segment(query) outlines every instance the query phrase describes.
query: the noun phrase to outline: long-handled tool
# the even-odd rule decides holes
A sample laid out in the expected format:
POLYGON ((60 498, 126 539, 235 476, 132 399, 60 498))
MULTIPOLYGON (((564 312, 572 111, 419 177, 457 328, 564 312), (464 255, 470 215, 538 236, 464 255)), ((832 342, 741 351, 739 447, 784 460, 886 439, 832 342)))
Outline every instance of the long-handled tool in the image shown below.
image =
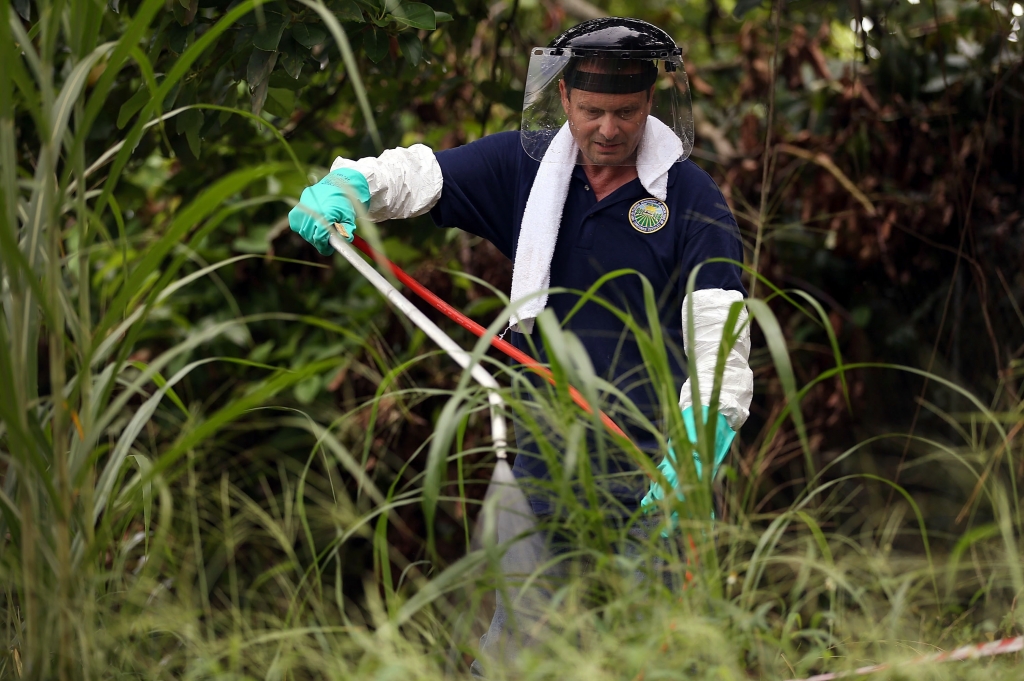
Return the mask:
MULTIPOLYGON (((499 393, 498 383, 491 374, 478 363, 473 363, 470 355, 408 300, 384 277, 368 263, 345 241, 332 232, 330 239, 331 246, 340 254, 387 299, 462 367, 470 371, 472 377, 487 390, 490 412, 492 437, 496 451, 497 461, 483 501, 485 514, 491 509, 499 516, 493 525, 511 528, 512 537, 528 534, 536 525, 536 520, 528 500, 517 483, 507 460, 507 432, 505 419, 502 410, 504 403, 499 393)), ((484 524, 478 520, 478 531, 474 533, 474 544, 480 545, 480 529, 484 524)))
MULTIPOLYGON (((487 333, 485 328, 469 318, 427 289, 397 265, 378 253, 359 236, 355 236, 353 242, 354 246, 376 261, 386 264, 394 274, 396 278, 429 304, 449 318, 478 337, 482 337, 487 333)), ((528 355, 501 338, 494 336, 490 341, 493 346, 537 374, 542 376, 554 386, 555 380, 552 372, 528 355)), ((600 418, 605 427, 624 442, 632 444, 628 437, 622 430, 608 415, 601 411, 600 418)), ((569 392, 574 402, 587 413, 593 413, 593 408, 575 387, 569 386, 569 392)))
POLYGON ((469 370, 474 380, 487 389, 490 408, 492 435, 498 459, 507 466, 507 432, 505 420, 501 410, 504 404, 499 392, 499 385, 492 375, 478 363, 472 363, 470 355, 398 291, 376 270, 356 253, 351 246, 336 234, 331 234, 330 241, 333 248, 339 253, 388 300, 393 304, 464 369, 469 370))

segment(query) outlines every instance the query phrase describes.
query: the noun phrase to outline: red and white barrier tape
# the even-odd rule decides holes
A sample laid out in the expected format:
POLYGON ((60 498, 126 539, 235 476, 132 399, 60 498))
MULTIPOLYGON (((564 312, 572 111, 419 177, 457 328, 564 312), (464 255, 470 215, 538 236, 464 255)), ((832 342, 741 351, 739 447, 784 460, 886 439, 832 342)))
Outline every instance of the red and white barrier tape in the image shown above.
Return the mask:
POLYGON ((970 659, 994 656, 1016 652, 1024 651, 1024 635, 985 643, 967 645, 953 650, 921 656, 903 663, 893 664, 886 663, 862 667, 857 669, 845 671, 821 674, 795 681, 830 681, 837 679, 868 674, 896 667, 970 659))

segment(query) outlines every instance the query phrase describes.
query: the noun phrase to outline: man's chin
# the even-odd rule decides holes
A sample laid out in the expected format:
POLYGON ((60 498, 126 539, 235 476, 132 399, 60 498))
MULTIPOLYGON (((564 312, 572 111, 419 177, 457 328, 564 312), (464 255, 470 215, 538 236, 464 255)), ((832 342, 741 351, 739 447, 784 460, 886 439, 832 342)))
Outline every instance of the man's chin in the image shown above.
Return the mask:
POLYGON ((591 147, 586 155, 589 161, 595 165, 625 165, 629 158, 629 154, 625 153, 620 149, 616 149, 608 151, 599 148, 591 147))
POLYGON ((587 145, 587 149, 584 155, 591 164, 596 165, 614 166, 615 165, 633 165, 633 151, 626 151, 626 145, 624 144, 605 147, 592 143, 587 145))

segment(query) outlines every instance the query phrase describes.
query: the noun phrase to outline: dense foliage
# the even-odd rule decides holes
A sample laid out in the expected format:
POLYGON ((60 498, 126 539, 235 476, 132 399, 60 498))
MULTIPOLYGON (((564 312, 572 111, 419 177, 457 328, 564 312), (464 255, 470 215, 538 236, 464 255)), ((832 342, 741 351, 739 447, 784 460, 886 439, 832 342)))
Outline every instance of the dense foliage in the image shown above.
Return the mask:
MULTIPOLYGON (((429 677, 463 675, 493 585, 494 546, 468 551, 492 461, 484 398, 338 258, 323 258, 289 231, 285 215, 300 192, 338 156, 356 157, 419 141, 441 150, 517 125, 528 51, 580 19, 607 13, 644 17, 665 27, 684 48, 699 140, 693 156, 719 183, 740 220, 752 268, 765 278, 749 280, 757 321, 755 411, 716 490, 726 515, 715 525, 694 523, 702 561, 674 563, 697 577, 681 599, 624 583, 612 560, 601 562, 556 618, 561 631, 526 667, 536 678, 641 678, 686 669, 696 678, 781 678, 903 655, 906 640, 939 646, 1022 631, 1017 599, 1024 587, 1021 499, 1024 349, 1024 80, 1020 2, 850 2, 478 0, 95 1, 0 0, 0 170, 0 471, 0 558, 6 627, 0 677, 429 677)), ((510 265, 486 243, 420 219, 363 230, 431 288, 486 324, 501 313, 510 265)), ((614 543, 593 514, 578 508, 566 529, 597 557, 614 543)), ((537 394, 560 435, 588 422, 559 392, 537 394)), ((998 666, 954 672, 1012 678, 1015 670, 998 666)), ((511 417, 529 421, 534 413, 508 395, 511 417)), ((561 370, 582 386, 588 379, 568 358, 561 370)), ((503 365, 492 363, 506 385, 521 380, 503 365)))

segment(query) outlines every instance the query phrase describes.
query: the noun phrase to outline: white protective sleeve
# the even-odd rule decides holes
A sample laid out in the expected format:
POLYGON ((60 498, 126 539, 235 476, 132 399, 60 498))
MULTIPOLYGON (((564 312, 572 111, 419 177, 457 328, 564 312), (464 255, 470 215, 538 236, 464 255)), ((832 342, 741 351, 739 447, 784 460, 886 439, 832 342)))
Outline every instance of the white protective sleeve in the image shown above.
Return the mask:
MULTIPOLYGON (((693 305, 694 338, 688 338, 689 294, 684 300, 682 308, 682 327, 684 338, 684 352, 695 362, 702 406, 709 406, 710 402, 718 351, 731 304, 744 298, 739 291, 719 289, 697 290, 692 293, 693 305)), ((748 364, 750 345, 749 325, 746 325, 726 359, 720 394, 719 410, 734 431, 738 431, 748 417, 753 388, 753 376, 748 364)), ((682 410, 693 405, 691 383, 688 378, 682 387, 679 405, 682 410)), ((745 324, 748 314, 745 308, 740 314, 737 326, 745 324)))
POLYGON ((436 204, 441 195, 443 184, 442 172, 431 149, 423 144, 416 144, 406 148, 396 148, 385 151, 378 157, 367 157, 355 161, 339 157, 332 163, 331 171, 343 168, 352 168, 362 173, 366 177, 371 197, 368 217, 374 222, 414 217, 424 214, 436 204))

